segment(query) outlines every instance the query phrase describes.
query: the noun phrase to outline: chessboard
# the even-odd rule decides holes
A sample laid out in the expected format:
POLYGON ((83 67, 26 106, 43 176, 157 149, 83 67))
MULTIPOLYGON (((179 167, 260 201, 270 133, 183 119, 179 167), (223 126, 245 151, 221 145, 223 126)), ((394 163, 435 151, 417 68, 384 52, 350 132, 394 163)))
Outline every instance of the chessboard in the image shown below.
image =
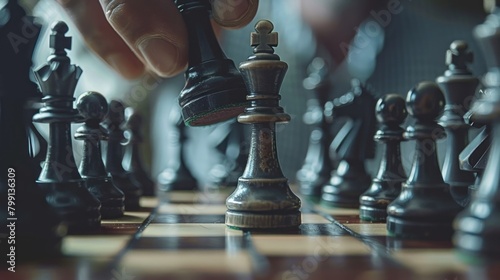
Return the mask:
POLYGON ((357 209, 326 208, 302 198, 302 224, 297 228, 274 230, 241 231, 229 228, 224 223, 226 207, 224 202, 231 190, 209 189, 205 191, 176 191, 165 194, 159 198, 142 198, 139 211, 128 212, 121 218, 114 220, 103 220, 100 229, 93 233, 66 236, 63 241, 63 257, 19 264, 14 274, 4 270, 0 274, 1 279, 177 279, 428 279, 497 279, 500 269, 498 265, 485 266, 467 264, 453 248, 451 241, 404 240, 388 236, 385 223, 373 223, 361 221, 357 209))

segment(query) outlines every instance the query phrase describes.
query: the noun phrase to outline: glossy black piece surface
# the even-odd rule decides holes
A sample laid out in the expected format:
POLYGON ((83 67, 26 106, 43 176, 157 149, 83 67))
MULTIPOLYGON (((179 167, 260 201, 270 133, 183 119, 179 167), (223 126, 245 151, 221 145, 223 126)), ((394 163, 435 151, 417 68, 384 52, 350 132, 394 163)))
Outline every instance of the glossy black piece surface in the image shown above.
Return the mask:
POLYGON ((184 19, 188 31, 189 51, 189 65, 185 74, 186 83, 179 96, 179 103, 182 109, 182 114, 185 124, 191 126, 200 126, 212 124, 227 120, 235 117, 242 112, 246 105, 246 88, 241 75, 236 68, 233 61, 227 58, 218 43, 209 21, 210 2, 202 0, 176 0, 175 2, 184 19))
POLYGON ((409 114, 415 119, 415 124, 408 127, 404 134, 405 138, 416 141, 414 158, 408 179, 402 186, 401 194, 387 207, 387 231, 394 236, 405 238, 424 238, 449 239, 453 233, 452 222, 457 213, 461 210, 461 206, 455 202, 450 192, 450 186, 444 182, 438 163, 436 140, 444 137, 444 129, 436 123, 435 119, 442 113, 445 103, 445 98, 438 85, 432 82, 421 82, 408 93, 406 101, 409 114))
POLYGON ((106 170, 102 158, 101 145, 101 141, 107 140, 108 134, 105 128, 100 124, 108 112, 108 105, 106 99, 100 93, 94 92, 86 92, 79 96, 76 107, 86 122, 78 128, 75 134, 75 139, 84 141, 83 148, 83 154, 79 169, 80 174, 86 182, 86 187, 101 203, 101 215, 103 219, 120 218, 124 213, 124 195, 122 191, 116 187, 106 170))
POLYGON ((402 183, 408 178, 404 170, 401 158, 400 143, 405 140, 403 136, 404 130, 401 126, 407 116, 407 112, 404 98, 397 94, 388 94, 379 99, 376 105, 376 114, 380 127, 373 138, 383 144, 383 151, 378 171, 369 189, 360 196, 360 217, 362 220, 375 221, 385 221, 387 214, 387 205, 400 195, 402 183))
POLYGON ((475 192, 469 205, 455 220, 455 228, 454 243, 462 252, 486 258, 493 257, 497 259, 500 257, 500 241, 498 237, 500 233, 500 173, 498 169, 500 165, 500 87, 498 83, 500 76, 500 53, 498 49, 498 43, 500 39, 500 9, 495 9, 486 19, 484 23, 476 27, 474 34, 481 47, 489 68, 483 79, 483 82, 487 92, 483 97, 475 102, 471 110, 477 120, 489 127, 491 140, 491 146, 487 163, 478 188, 475 192))
POLYGON ((468 111, 476 90, 479 84, 479 79, 472 75, 466 64, 472 63, 473 58, 472 54, 468 49, 467 43, 463 41, 454 41, 447 52, 446 61, 449 69, 444 74, 435 80, 443 90, 446 102, 443 115, 439 118, 439 124, 445 128, 447 136, 446 154, 442 168, 443 180, 451 186, 451 194, 458 203, 464 207, 469 200, 468 195, 469 187, 474 184, 475 177, 473 173, 460 168, 459 155, 469 143, 468 133, 469 127, 464 121, 463 116, 468 111))
POLYGON ((74 158, 71 134, 71 124, 82 120, 77 110, 73 108, 73 93, 82 71, 79 67, 72 64, 65 50, 71 48, 71 38, 64 35, 69 30, 65 22, 57 22, 52 27, 52 32, 50 39, 50 45, 52 52, 46 64, 41 66, 34 72, 35 77, 44 96, 42 100, 45 104, 33 118, 34 122, 49 123, 49 131, 48 150, 45 162, 37 182, 47 194, 47 200, 50 204, 68 225, 69 231, 75 232, 93 230, 99 227, 101 218, 100 211, 100 202, 87 190, 85 182, 80 175, 74 158))

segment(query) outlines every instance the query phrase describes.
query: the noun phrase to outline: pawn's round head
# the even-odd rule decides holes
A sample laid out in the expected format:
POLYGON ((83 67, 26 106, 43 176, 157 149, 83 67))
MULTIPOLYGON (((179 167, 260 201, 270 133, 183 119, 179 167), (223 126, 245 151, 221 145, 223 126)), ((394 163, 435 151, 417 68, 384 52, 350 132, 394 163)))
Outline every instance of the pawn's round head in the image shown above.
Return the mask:
POLYGON ((406 118, 408 114, 406 107, 404 98, 397 94, 387 94, 378 100, 376 107, 376 112, 377 120, 381 123, 394 123, 398 125, 402 124, 406 118))
POLYGON ((80 95, 77 101, 77 106, 76 104, 77 109, 85 120, 93 120, 102 121, 106 115, 108 111, 108 106, 107 102, 105 98, 101 93, 89 91, 84 93, 80 95))
POLYGON ((426 81, 418 84, 412 89, 408 93, 406 101, 408 113, 420 121, 432 121, 436 119, 443 111, 445 105, 445 101, 444 94, 436 83, 426 81))
POLYGON ((114 123, 120 123, 124 122, 125 118, 125 107, 122 102, 116 100, 112 100, 109 104, 109 109, 108 118, 109 122, 114 123))

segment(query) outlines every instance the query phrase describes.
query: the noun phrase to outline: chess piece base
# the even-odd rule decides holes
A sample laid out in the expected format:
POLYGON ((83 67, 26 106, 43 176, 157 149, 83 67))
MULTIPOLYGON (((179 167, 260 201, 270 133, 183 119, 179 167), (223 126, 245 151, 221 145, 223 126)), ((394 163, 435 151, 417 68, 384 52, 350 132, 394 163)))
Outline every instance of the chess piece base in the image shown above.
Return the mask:
POLYGON ((142 193, 140 187, 136 185, 136 181, 131 178, 130 173, 122 173, 124 174, 112 175, 112 179, 115 184, 123 193, 125 197, 124 201, 125 211, 132 211, 140 209, 140 205, 139 201, 142 193))
POLYGON ((110 219, 122 217, 124 213, 125 208, 124 203, 124 195, 112 182, 110 178, 104 178, 85 178, 87 187, 91 194, 95 196, 101 203, 101 210, 100 210, 102 219, 110 219))
POLYGON ((450 194, 449 185, 445 184, 441 184, 428 186, 418 185, 411 185, 404 183, 400 196, 389 205, 387 209, 387 229, 391 235, 404 238, 434 238, 438 239, 445 238, 450 238, 453 232, 452 222, 455 217, 463 208, 453 200, 450 194))
POLYGON ((53 207, 55 211, 67 225, 69 233, 74 233, 90 231, 100 228, 101 217, 100 210, 100 202, 91 194, 86 190, 84 181, 70 181, 65 183, 55 182, 37 182, 40 187, 47 193, 46 197, 47 203, 53 207))
POLYGON ((442 221, 443 222, 422 221, 415 221, 409 220, 388 216, 386 220, 387 222, 387 228, 389 235, 401 238, 416 239, 448 239, 453 235, 453 230, 450 222, 442 221))
POLYGON ((364 193, 371 182, 370 177, 366 174, 359 174, 359 176, 355 176, 343 177, 335 173, 330 182, 330 184, 324 186, 322 191, 323 191, 321 198, 321 204, 328 207, 357 208, 359 207, 359 199, 360 195, 364 193))
POLYGON ((300 181, 299 184, 299 191, 301 194, 314 201, 319 201, 321 198, 323 185, 324 186, 329 183, 330 178, 325 176, 319 176, 314 179, 315 180, 309 181, 300 181))
POLYGON ((300 205, 300 200, 290 189, 286 178, 267 179, 263 178, 254 178, 250 179, 241 177, 238 181, 238 185, 235 191, 226 199, 226 205, 228 209, 225 220, 227 226, 236 228, 249 229, 265 229, 293 227, 299 226, 301 222, 300 205))
POLYGON ((474 201, 472 205, 458 215, 455 221, 455 229, 454 242, 457 248, 468 254, 479 255, 485 257, 500 257, 500 239, 497 237, 500 236, 500 215, 497 211, 493 210, 493 206, 488 202, 482 202, 474 201), (476 211, 481 211, 478 209, 485 210, 487 212, 473 213, 476 211), (484 213, 488 213, 490 214, 484 217, 484 213), (483 214, 483 218, 479 216, 483 214))
POLYGON ((398 197, 400 192, 401 188, 402 181, 385 181, 374 179, 370 188, 360 196, 360 218, 367 221, 380 222, 385 221, 387 216, 387 207, 392 201, 398 197))
POLYGON ((266 229, 283 228, 298 227, 301 223, 301 215, 300 211, 284 211, 280 213, 274 212, 254 212, 232 211, 226 211, 225 222, 228 227, 239 229, 266 229))

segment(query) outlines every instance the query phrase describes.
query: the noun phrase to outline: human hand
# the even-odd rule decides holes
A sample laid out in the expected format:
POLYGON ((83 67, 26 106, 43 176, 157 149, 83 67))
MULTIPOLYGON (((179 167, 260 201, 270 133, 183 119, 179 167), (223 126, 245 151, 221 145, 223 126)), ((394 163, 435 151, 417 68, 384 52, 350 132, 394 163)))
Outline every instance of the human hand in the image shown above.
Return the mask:
MULTIPOLYGON (((187 66, 188 58, 188 52, 187 31, 183 20, 173 0, 56 0, 68 13, 82 34, 88 46, 93 51, 123 76, 130 79, 138 77, 146 70, 150 70, 163 77, 171 77, 181 72, 187 66)), ((258 5, 258 0, 210 0, 213 8, 213 20, 224 28, 239 28, 249 23, 255 15, 258 5)))

